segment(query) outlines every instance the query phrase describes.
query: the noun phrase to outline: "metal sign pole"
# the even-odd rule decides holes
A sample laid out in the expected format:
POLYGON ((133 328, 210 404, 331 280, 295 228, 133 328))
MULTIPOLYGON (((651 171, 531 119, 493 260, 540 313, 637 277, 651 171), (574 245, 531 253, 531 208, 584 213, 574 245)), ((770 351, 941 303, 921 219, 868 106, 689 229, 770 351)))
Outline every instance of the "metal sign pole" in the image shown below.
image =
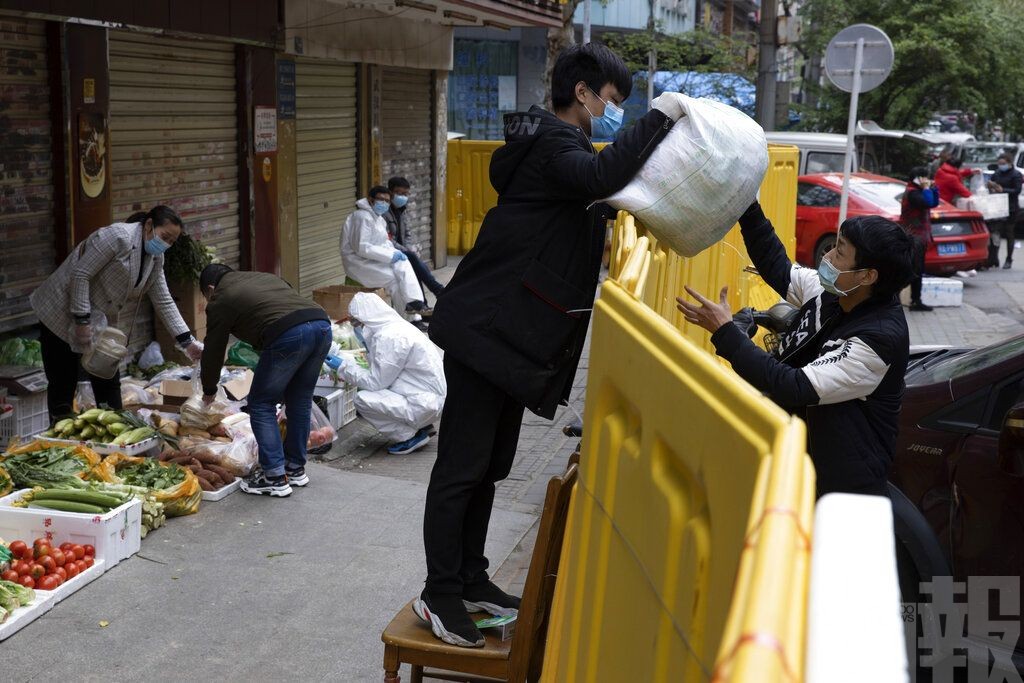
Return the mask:
POLYGON ((865 39, 862 37, 857 40, 853 76, 847 134, 847 145, 844 163, 844 170, 838 228, 845 221, 847 217, 851 168, 855 161, 855 138, 859 95, 861 88, 861 74, 863 66, 863 62, 865 39))

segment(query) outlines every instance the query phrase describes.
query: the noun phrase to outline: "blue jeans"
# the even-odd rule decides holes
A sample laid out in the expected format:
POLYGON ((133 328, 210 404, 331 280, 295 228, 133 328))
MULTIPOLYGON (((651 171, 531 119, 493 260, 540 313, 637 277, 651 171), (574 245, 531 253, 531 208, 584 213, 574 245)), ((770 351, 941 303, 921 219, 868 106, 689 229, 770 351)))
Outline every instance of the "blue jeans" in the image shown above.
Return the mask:
POLYGON ((304 467, 306 460, 312 400, 323 363, 329 351, 332 338, 330 324, 325 321, 314 321, 300 324, 285 331, 271 344, 262 350, 248 398, 248 408, 255 438, 259 447, 259 464, 269 478, 283 475, 286 469, 293 470, 304 467), (287 418, 287 436, 282 444, 276 416, 276 404, 285 403, 287 418))

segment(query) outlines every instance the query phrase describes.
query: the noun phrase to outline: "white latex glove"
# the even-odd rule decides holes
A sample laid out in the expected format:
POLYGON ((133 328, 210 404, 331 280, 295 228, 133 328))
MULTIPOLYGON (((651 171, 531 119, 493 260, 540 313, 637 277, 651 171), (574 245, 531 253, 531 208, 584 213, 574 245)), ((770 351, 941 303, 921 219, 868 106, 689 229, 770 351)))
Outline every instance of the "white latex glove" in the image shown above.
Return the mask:
POLYGON ((685 114, 682 105, 682 98, 679 93, 667 92, 652 100, 651 105, 653 109, 657 109, 675 122, 685 114))
POLYGON ((193 341, 184 350, 186 355, 192 362, 198 362, 201 360, 204 346, 201 342, 193 341))

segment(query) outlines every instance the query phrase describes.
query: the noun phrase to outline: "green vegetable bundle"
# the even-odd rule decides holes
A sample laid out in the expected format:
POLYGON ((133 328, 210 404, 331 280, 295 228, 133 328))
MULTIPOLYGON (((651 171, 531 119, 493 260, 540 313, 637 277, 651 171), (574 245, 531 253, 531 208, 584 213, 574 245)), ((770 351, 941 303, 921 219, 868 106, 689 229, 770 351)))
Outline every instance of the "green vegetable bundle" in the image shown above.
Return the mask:
POLYGON ((179 484, 185 480, 185 471, 180 467, 176 466, 172 467, 166 466, 154 460, 146 459, 141 462, 126 464, 117 468, 117 476, 129 485, 140 486, 158 490, 170 488, 179 484))
POLYGON ((15 486, 22 488, 42 487, 47 488, 79 489, 87 487, 81 476, 89 471, 95 463, 91 461, 78 447, 48 447, 12 455, 3 461, 3 466, 15 486))
POLYGON ((140 422, 138 417, 127 411, 118 411, 93 408, 82 413, 76 417, 71 417, 60 420, 49 430, 41 434, 42 438, 54 438, 79 441, 86 441, 123 446, 136 444, 156 435, 156 431, 140 422))
POLYGON ((33 589, 25 587, 13 582, 4 580, 0 580, 0 623, 6 620, 7 616, 12 612, 20 607, 30 605, 35 599, 35 593, 33 589))

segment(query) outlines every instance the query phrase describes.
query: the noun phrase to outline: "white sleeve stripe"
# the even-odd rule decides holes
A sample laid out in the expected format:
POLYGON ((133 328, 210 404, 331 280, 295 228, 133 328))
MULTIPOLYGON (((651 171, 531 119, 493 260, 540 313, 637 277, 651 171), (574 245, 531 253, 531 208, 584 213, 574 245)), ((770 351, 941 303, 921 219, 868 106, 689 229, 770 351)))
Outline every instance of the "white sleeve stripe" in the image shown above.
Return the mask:
POLYGON ((833 404, 865 397, 873 393, 885 376, 889 367, 870 346, 858 338, 854 337, 838 345, 835 349, 820 357, 802 369, 819 397, 819 404, 833 404))
POLYGON ((798 307, 819 295, 824 291, 820 283, 817 271, 794 264, 791 269, 789 288, 787 294, 787 301, 798 307))

